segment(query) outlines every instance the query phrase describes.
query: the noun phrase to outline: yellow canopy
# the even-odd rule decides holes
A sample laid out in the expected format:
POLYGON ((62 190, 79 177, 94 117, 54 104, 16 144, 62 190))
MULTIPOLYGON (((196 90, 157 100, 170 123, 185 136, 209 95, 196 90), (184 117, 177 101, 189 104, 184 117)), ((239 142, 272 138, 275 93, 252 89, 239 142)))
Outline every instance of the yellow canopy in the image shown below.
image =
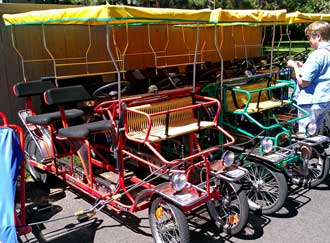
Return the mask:
POLYGON ((160 8, 148 8, 113 5, 102 5, 100 6, 93 6, 61 9, 49 10, 34 11, 18 14, 4 14, 3 17, 6 25, 18 25, 41 24, 98 24, 102 25, 107 22, 110 24, 124 24, 128 23, 130 24, 166 22, 195 22, 193 23, 201 22, 208 23, 210 18, 211 10, 207 9, 201 10, 184 10, 160 8))
POLYGON ((286 10, 234 10, 216 9, 212 11, 212 22, 217 23, 226 23, 247 24, 251 24, 256 25, 260 24, 262 25, 277 24, 281 24, 285 23, 286 19, 286 10))
POLYGON ((254 26, 280 24, 289 24, 310 22, 321 19, 330 20, 330 14, 309 14, 297 12, 287 14, 286 10, 236 10, 220 9, 211 10, 207 9, 197 10, 158 8, 133 7, 129 6, 108 5, 89 6, 73 8, 45 10, 28 12, 17 14, 3 14, 4 21, 7 26, 14 25, 45 24, 82 24, 103 25, 107 23, 115 25, 122 24, 142 24, 151 23, 170 22, 175 24, 180 23, 201 23, 210 24, 233 25, 250 25, 254 26))
POLYGON ((6 25, 50 24, 104 24, 107 22, 111 24, 132 24, 155 23, 162 22, 183 23, 206 23, 210 24, 227 23, 246 23, 250 24, 265 23, 273 23, 284 22, 286 18, 286 10, 275 10, 271 11, 263 10, 225 10, 220 8, 213 10, 206 9, 200 10, 173 9, 163 8, 151 8, 110 5, 104 5, 100 6, 93 6, 61 9, 34 11, 18 14, 4 14, 3 17, 6 25))
POLYGON ((289 24, 306 23, 315 21, 320 20, 330 21, 330 14, 304 13, 302 13, 298 11, 290 13, 288 13, 286 17, 287 18, 286 22, 289 24))

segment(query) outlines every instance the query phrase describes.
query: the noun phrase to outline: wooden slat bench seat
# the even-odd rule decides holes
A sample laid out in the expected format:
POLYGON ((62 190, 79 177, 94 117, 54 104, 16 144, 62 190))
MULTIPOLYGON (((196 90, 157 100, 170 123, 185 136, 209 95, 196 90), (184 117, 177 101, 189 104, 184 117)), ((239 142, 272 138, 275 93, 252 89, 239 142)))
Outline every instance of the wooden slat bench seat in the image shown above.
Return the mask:
MULTIPOLYGON (((156 142, 178 136, 197 131, 200 129, 210 128, 216 125, 213 121, 204 121, 198 118, 198 109, 202 108, 202 103, 193 104, 191 95, 188 97, 178 98, 155 103, 132 107, 127 108, 126 125, 126 133, 128 138, 137 140, 141 142, 145 141, 156 142)), ((212 101, 208 100, 209 101, 204 100, 204 106, 206 101, 208 104, 206 105, 217 104, 216 100, 212 98, 212 101)))
MULTIPOLYGON (((246 112, 250 114, 263 111, 265 110, 274 108, 282 106, 286 104, 290 104, 288 100, 283 100, 283 102, 279 100, 268 100, 266 101, 260 101, 259 103, 259 107, 257 102, 250 102, 246 110, 246 112)), ((235 112, 244 112, 244 108, 240 109, 236 109, 235 112)))
POLYGON ((226 110, 230 112, 239 113, 246 112, 250 114, 263 111, 269 109, 271 109, 285 105, 290 103, 290 100, 278 99, 274 99, 270 97, 270 93, 274 91, 289 87, 290 83, 279 82, 269 86, 267 80, 261 82, 247 83, 231 87, 227 87, 226 92, 226 110), (251 98, 249 99, 249 94, 251 98))

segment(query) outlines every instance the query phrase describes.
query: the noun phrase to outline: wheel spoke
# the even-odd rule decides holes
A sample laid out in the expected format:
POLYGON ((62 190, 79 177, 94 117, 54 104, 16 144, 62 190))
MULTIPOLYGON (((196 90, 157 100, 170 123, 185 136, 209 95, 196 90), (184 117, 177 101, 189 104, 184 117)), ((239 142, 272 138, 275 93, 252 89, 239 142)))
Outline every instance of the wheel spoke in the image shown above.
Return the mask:
POLYGON ((311 158, 308 162, 308 166, 309 172, 311 179, 315 179, 319 177, 321 174, 323 170, 323 160, 319 154, 315 153, 314 155, 313 153, 314 158, 311 158))
POLYGON ((156 234, 157 243, 159 241, 165 243, 175 243, 182 242, 178 223, 176 213, 172 210, 173 205, 171 206, 167 203, 161 200, 157 200, 153 205, 152 218, 155 220, 153 221, 155 232, 152 234, 156 234))
POLYGON ((258 165, 252 165, 254 166, 248 167, 249 171, 248 180, 249 178, 253 186, 248 190, 246 191, 247 197, 253 202, 263 207, 270 207, 278 201, 280 194, 280 189, 276 178, 266 167, 258 165))

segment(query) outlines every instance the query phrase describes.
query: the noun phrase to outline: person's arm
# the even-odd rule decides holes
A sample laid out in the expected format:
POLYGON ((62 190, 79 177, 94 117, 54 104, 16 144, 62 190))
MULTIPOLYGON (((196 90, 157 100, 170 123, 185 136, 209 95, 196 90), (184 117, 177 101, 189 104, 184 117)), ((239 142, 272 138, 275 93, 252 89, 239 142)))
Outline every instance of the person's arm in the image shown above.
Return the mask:
POLYGON ((310 85, 310 82, 308 81, 302 80, 301 69, 303 65, 303 63, 299 61, 294 61, 290 59, 290 60, 287 61, 287 65, 288 67, 292 67, 294 70, 297 82, 300 87, 304 88, 310 85))

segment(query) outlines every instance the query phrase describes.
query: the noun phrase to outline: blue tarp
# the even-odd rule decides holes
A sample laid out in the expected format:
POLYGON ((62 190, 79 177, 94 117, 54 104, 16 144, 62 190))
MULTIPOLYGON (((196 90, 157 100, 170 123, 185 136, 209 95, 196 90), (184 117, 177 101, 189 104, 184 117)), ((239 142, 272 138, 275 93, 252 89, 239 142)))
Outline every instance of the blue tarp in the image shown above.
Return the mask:
POLYGON ((5 243, 17 243, 17 237, 14 217, 15 203, 15 196, 17 177, 19 172, 19 168, 22 160, 22 152, 20 146, 19 141, 14 130, 10 128, 1 128, 0 131, 0 242, 5 243))

